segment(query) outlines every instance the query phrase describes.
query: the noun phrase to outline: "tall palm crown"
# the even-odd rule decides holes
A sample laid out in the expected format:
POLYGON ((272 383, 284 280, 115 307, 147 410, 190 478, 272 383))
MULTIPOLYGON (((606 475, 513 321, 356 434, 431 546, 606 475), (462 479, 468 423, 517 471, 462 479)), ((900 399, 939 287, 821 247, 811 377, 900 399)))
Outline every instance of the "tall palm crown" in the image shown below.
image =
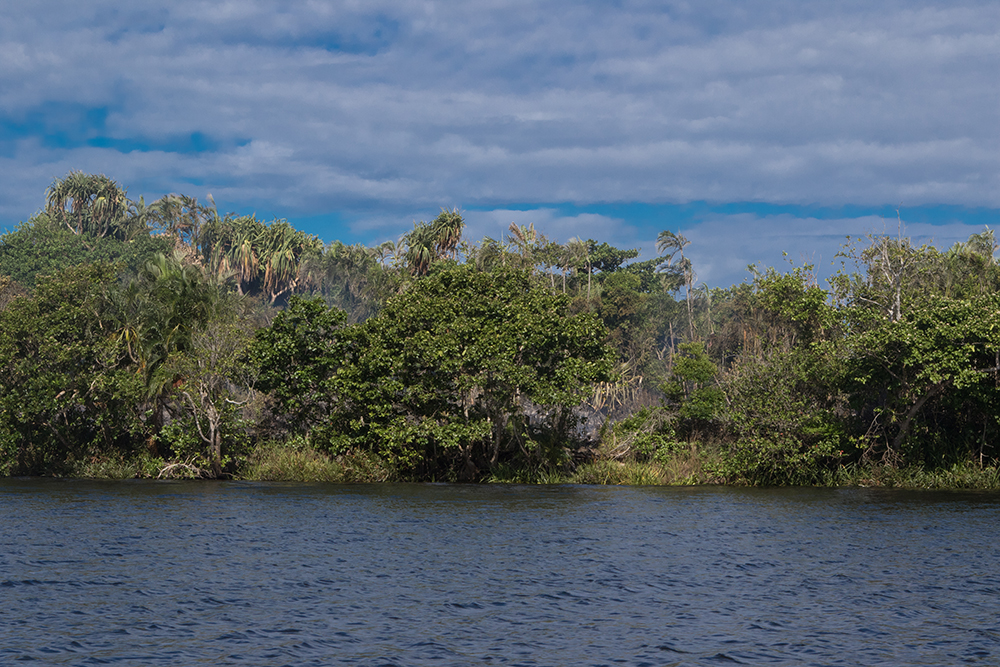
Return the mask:
POLYGON ((434 244, 438 256, 454 255, 457 251, 465 224, 460 212, 456 208, 451 210, 442 209, 441 213, 431 224, 435 239, 434 244))
POLYGON ((102 238, 110 233, 115 235, 128 216, 131 206, 125 189, 113 180, 102 174, 95 175, 73 170, 63 179, 55 179, 46 192, 46 212, 62 222, 72 231, 77 234, 88 233, 102 238))

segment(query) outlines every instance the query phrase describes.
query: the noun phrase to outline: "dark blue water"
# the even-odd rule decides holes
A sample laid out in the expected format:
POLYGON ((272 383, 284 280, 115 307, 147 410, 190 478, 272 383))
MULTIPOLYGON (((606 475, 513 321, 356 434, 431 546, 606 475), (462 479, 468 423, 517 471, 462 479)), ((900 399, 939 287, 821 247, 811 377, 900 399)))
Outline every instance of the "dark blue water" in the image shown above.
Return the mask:
POLYGON ((1000 664, 1000 495, 856 490, 395 485, 373 486, 0 480, 0 664, 79 665, 730 665, 909 665, 1000 664))

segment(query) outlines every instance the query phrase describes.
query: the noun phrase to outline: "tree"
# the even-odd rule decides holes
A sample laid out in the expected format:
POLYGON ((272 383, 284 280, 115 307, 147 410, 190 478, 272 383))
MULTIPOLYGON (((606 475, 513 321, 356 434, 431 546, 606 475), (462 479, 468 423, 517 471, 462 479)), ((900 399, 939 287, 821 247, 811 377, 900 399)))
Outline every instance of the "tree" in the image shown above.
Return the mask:
POLYGON ((482 467, 490 468, 525 445, 533 428, 527 415, 529 406, 547 416, 537 427, 567 433, 572 407, 578 405, 594 381, 607 379, 614 356, 604 343, 605 329, 593 314, 568 315, 568 299, 532 282, 528 273, 504 268, 482 273, 465 266, 443 270, 414 283, 409 290, 390 299, 382 311, 350 334, 348 360, 335 377, 341 425, 347 429, 340 447, 370 447, 402 468, 422 468, 428 475, 441 466, 462 478, 474 478, 482 467))
POLYGON ((127 274, 135 275, 150 258, 157 253, 171 253, 171 244, 166 239, 142 234, 128 242, 109 236, 98 238, 76 234, 43 212, 20 224, 12 231, 0 236, 0 274, 9 275, 25 287, 32 288, 40 276, 57 274, 72 266, 88 263, 103 262, 120 266, 127 274))
POLYGON ((199 266, 185 263, 183 254, 176 253, 170 255, 158 254, 147 261, 138 277, 126 284, 107 289, 106 296, 109 302, 108 314, 138 371, 152 388, 155 374, 173 352, 189 352, 193 349, 192 336, 214 316, 223 297, 220 286, 209 279, 199 266))
POLYGON ((319 256, 322 252, 322 243, 318 238, 295 229, 285 220, 276 220, 267 226, 253 216, 228 217, 216 218, 205 225, 201 234, 201 256, 211 272, 221 277, 232 276, 236 282, 237 292, 241 295, 263 293, 273 305, 295 292, 302 282, 302 260, 319 256))
POLYGON ((414 222, 414 229, 403 237, 406 247, 405 259, 411 275, 422 276, 428 273, 431 263, 438 259, 437 250, 438 236, 433 226, 423 222, 414 222))
POLYGON ((971 445, 957 437, 968 430, 962 425, 970 421, 979 423, 984 431, 997 426, 993 408, 1000 396, 1000 295, 992 294, 968 300, 934 297, 905 311, 899 320, 883 319, 850 340, 849 388, 859 417, 870 424, 867 430, 873 445, 884 444, 889 462, 908 459, 912 462, 939 464, 941 455, 953 461, 967 453, 971 445), (932 456, 928 451, 937 439, 926 432, 921 440, 912 441, 913 429, 930 410, 932 417, 927 428, 952 433, 952 442, 936 441, 946 448, 932 456))
POLYGON ((0 460, 0 472, 23 474, 51 473, 76 460, 99 453, 130 452, 142 439, 143 426, 138 409, 144 395, 143 382, 132 370, 120 340, 108 334, 111 329, 105 307, 104 286, 115 279, 114 268, 106 264, 73 267, 39 281, 33 296, 14 299, 0 315, 0 450, 4 450, 5 460, 0 460))
POLYGON ((587 298, 589 303, 591 295, 591 286, 592 268, 589 242, 583 241, 580 237, 570 239, 566 246, 568 259, 568 263, 573 266, 580 267, 586 266, 588 278, 587 285, 587 298))
POLYGON ((684 249, 691 243, 686 237, 668 230, 664 230, 658 235, 656 247, 658 252, 662 255, 661 263, 665 263, 668 268, 681 276, 686 289, 686 296, 689 324, 689 335, 691 340, 695 339, 693 309, 693 285, 695 277, 690 259, 684 256, 684 249))
POLYGON ((441 214, 430 224, 434 232, 436 254, 440 257, 451 255, 455 258, 465 224, 463 219, 458 209, 454 208, 450 210, 442 209, 441 214))
POLYGON ((162 233, 174 239, 177 244, 193 248, 197 247, 201 230, 204 224, 217 216, 215 209, 200 205, 195 198, 177 194, 168 194, 152 203, 148 208, 147 218, 154 228, 160 229, 162 233))
POLYGON ((270 325, 256 332, 254 340, 247 352, 248 361, 258 370, 257 387, 272 395, 281 414, 287 421, 287 428, 293 432, 312 435, 314 442, 330 442, 334 435, 333 415, 342 399, 336 375, 345 362, 349 348, 345 333, 346 316, 342 310, 328 307, 320 298, 308 299, 296 296, 290 299, 287 309, 276 315, 270 325))
MULTIPOLYGON (((533 270, 535 265, 535 251, 538 247, 539 243, 539 234, 534 228, 533 222, 529 226, 519 225, 511 221, 508 229, 511 243, 522 259, 524 267, 533 270)), ((542 242, 544 246, 544 237, 542 237, 542 242)))
POLYGON ((244 363, 245 352, 252 338, 248 320, 239 317, 231 310, 215 317, 205 327, 194 334, 190 351, 176 356, 171 362, 171 368, 180 379, 175 392, 179 411, 186 411, 204 448, 212 477, 219 478, 223 476, 228 456, 236 443, 239 425, 239 408, 248 402, 252 395, 252 369, 244 363))
POLYGON ((72 171, 63 179, 55 179, 48 189, 46 195, 46 212, 64 224, 70 230, 79 235, 86 233, 95 237, 103 237, 109 234, 123 234, 122 226, 128 215, 131 203, 127 197, 126 191, 116 182, 102 174, 95 175, 72 171))
POLYGON ((593 269, 603 274, 610 274, 619 271, 623 266, 625 262, 638 256, 640 251, 637 249, 623 249, 617 248, 605 242, 600 244, 593 240, 588 240, 589 249, 592 260, 593 269))
POLYGON ((328 304, 341 309, 347 313, 350 322, 363 321, 375 313, 381 300, 394 286, 389 272, 380 261, 383 254, 394 249, 384 244, 376 248, 368 248, 360 244, 347 245, 338 241, 329 245, 321 255, 311 255, 302 264, 303 283, 312 294, 321 294, 328 304))

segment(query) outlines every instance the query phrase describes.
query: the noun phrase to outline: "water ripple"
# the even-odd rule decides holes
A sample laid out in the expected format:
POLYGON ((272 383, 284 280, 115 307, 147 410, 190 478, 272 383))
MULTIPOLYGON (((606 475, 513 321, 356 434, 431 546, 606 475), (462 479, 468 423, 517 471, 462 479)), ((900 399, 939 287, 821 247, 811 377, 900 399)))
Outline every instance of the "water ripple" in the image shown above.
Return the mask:
POLYGON ((660 489, 414 485, 343 487, 325 485, 71 482, 56 480, 2 480, 0 492, 6 522, 0 540, 0 664, 23 661, 49 665, 469 665, 805 665, 1000 664, 1000 627, 995 612, 1000 583, 1000 496, 850 490, 660 489))

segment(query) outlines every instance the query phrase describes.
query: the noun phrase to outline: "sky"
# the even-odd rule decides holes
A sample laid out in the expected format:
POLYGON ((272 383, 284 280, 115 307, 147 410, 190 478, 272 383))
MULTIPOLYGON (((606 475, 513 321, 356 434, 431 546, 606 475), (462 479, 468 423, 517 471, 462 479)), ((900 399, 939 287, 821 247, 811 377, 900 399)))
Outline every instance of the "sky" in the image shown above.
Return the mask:
POLYGON ((642 250, 641 258, 654 257, 656 235, 665 228, 684 234, 700 282, 721 287, 747 279, 747 264, 813 263, 826 276, 847 236, 903 232, 919 242, 946 247, 1000 221, 1000 2, 741 0, 656 1, 490 0, 443 2, 212 0, 130 3, 95 0, 0 1, 0 226, 9 229, 43 207, 45 188, 72 170, 106 174, 148 202, 171 191, 217 202, 221 211, 283 218, 325 240, 370 243, 396 238, 443 208, 461 209, 471 238, 500 237, 511 222, 530 224, 557 242, 577 236, 642 250))

